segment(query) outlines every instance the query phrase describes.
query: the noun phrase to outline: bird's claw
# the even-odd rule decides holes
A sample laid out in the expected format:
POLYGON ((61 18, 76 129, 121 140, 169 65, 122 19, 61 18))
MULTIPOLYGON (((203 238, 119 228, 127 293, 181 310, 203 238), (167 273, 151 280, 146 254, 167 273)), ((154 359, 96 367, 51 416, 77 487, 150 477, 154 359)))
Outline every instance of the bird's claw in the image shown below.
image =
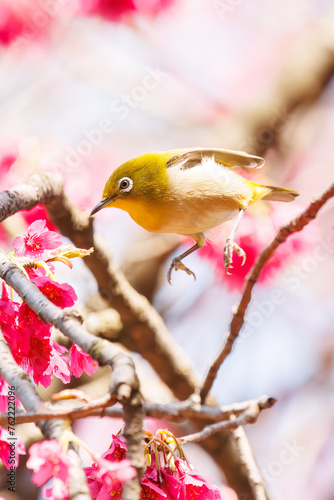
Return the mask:
POLYGON ((196 276, 195 273, 185 266, 182 262, 177 256, 176 258, 174 258, 171 264, 167 274, 167 278, 170 285, 172 284, 171 281, 171 275, 173 270, 177 271, 178 269, 185 271, 188 275, 192 275, 194 278, 194 280, 196 280, 196 276))
POLYGON ((233 258, 233 250, 236 252, 239 257, 242 257, 242 264, 243 266, 246 260, 246 255, 245 251, 241 248, 232 240, 227 239, 224 251, 224 262, 225 270, 227 275, 230 275, 229 269, 233 268, 232 264, 233 258))
POLYGON ((242 258, 242 262, 241 265, 243 266, 245 263, 246 259, 246 255, 245 251, 234 242, 233 247, 238 256, 242 258))

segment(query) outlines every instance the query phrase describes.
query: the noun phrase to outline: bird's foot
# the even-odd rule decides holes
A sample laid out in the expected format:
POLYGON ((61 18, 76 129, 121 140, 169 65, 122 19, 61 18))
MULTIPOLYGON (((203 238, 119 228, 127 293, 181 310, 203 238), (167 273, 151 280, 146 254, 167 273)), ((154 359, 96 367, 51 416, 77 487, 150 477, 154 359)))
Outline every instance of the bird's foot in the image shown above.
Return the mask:
POLYGON ((177 257, 173 259, 167 274, 167 278, 170 285, 172 284, 171 281, 171 275, 173 270, 177 271, 178 269, 185 271, 188 275, 192 275, 194 278, 194 280, 196 280, 196 276, 195 273, 185 266, 182 262, 179 257, 177 257))
POLYGON ((229 239, 227 239, 224 251, 224 267, 225 265, 226 274, 230 275, 229 269, 232 269, 233 254, 233 250, 236 251, 237 255, 243 259, 241 265, 245 265, 244 264, 246 260, 246 254, 244 250, 236 244, 233 240, 229 239))

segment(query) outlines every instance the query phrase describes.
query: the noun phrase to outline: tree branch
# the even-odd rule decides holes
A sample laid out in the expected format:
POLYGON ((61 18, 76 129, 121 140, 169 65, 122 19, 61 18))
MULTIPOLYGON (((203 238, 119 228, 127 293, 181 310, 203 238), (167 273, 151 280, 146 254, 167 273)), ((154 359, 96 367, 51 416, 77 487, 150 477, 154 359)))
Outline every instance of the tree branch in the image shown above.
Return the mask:
POLYGON ((261 475, 255 463, 250 445, 244 430, 243 427, 240 426, 233 431, 234 437, 236 440, 240 455, 242 463, 246 473, 249 478, 254 496, 257 500, 268 500, 268 498, 261 475))
MULTIPOLYGON (((0 328, 0 376, 11 386, 15 386, 15 393, 25 408, 31 412, 38 412, 44 403, 38 395, 28 376, 19 368, 14 360, 9 347, 7 343, 4 339, 0 328)), ((70 496, 71 500, 90 500, 91 497, 85 474, 81 466, 80 460, 77 454, 71 449, 69 453, 73 466, 69 470, 69 482, 70 496)), ((60 440, 65 424, 64 420, 54 419, 51 421, 43 421, 38 424, 41 430, 47 439, 55 439, 60 440)))
MULTIPOLYGON (((195 403, 190 399, 183 402, 173 402, 165 404, 144 403, 143 408, 146 416, 153 418, 177 422, 187 419, 207 420, 212 422, 226 420, 236 415, 243 414, 255 406, 262 410, 272 407, 277 400, 263 396, 257 399, 220 407, 202 406, 195 403)), ((16 423, 18 424, 51 420, 57 418, 67 418, 70 422, 90 416, 104 416, 118 418, 123 418, 123 409, 118 406, 110 407, 110 398, 108 394, 102 397, 78 407, 71 408, 58 405, 44 403, 37 411, 25 412, 16 411, 16 423)), ((8 425, 8 414, 0 414, 0 425, 4 426, 8 425)))
POLYGON ((240 300, 232 317, 229 330, 226 334, 225 341, 222 349, 211 365, 204 381, 200 392, 201 400, 204 404, 206 398, 210 391, 221 365, 230 353, 234 343, 237 338, 245 320, 245 312, 251 300, 252 291, 265 265, 272 256, 279 245, 285 242, 288 237, 296 232, 300 231, 317 216, 318 212, 327 201, 334 196, 334 183, 318 198, 313 201, 303 213, 286 225, 281 228, 276 236, 266 249, 262 251, 248 275, 245 281, 240 300))
POLYGON ((39 203, 46 204, 52 201, 55 196, 59 196, 62 192, 63 184, 61 176, 57 174, 52 175, 52 182, 49 176, 41 174, 31 176, 24 182, 11 189, 0 192, 0 222, 22 210, 29 210, 37 204, 39 203))
MULTIPOLYGON (((128 456, 130 460, 134 459, 134 466, 138 466, 138 458, 141 453, 141 439, 138 441, 138 426, 140 420, 142 425, 142 415, 141 400, 139 392, 139 384, 132 359, 107 341, 98 339, 85 330, 81 325, 81 319, 74 310, 67 309, 63 310, 53 304, 24 274, 4 253, 0 253, 0 277, 15 290, 26 303, 40 316, 43 321, 56 327, 95 359, 102 365, 109 365, 114 369, 110 383, 110 398, 122 402, 124 410, 124 417, 128 429, 135 429, 133 436, 126 434, 129 441, 128 456)), ((122 498, 129 500, 135 498, 131 492, 133 488, 138 493, 137 499, 140 495, 140 476, 131 480, 129 487, 124 487, 122 498)))

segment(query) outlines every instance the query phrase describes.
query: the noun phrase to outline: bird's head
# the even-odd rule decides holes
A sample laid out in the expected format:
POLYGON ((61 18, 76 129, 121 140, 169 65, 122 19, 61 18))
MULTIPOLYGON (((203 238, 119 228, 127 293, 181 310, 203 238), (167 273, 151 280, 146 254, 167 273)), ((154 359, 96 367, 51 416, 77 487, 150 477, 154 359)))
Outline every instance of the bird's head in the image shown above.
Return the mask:
POLYGON ((93 215, 103 208, 111 206, 126 209, 140 199, 146 199, 150 201, 157 199, 166 195, 168 185, 168 181, 166 167, 166 160, 163 153, 146 153, 126 162, 117 168, 112 174, 107 181, 104 188, 101 201, 95 206, 90 215, 93 215))

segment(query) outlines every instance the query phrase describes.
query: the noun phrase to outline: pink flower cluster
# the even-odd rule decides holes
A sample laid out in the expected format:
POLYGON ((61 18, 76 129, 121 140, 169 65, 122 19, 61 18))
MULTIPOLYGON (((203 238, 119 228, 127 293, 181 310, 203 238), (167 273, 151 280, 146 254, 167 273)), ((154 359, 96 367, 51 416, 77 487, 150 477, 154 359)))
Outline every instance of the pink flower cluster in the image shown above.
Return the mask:
POLYGON ((168 465, 164 466, 159 471, 156 465, 147 467, 142 479, 142 489, 141 500, 151 499, 162 500, 190 500, 194 499, 203 500, 221 500, 221 494, 217 486, 201 476, 195 467, 185 459, 176 459, 172 468, 168 465))
MULTIPOLYGON (((149 445, 144 446, 144 451, 148 464, 141 480, 141 500, 216 500, 231 500, 236 498, 227 487, 220 491, 217 486, 200 475, 196 468, 186 460, 179 443, 176 448, 181 457, 177 457, 171 450, 171 441, 177 442, 169 431, 159 431, 162 439, 152 438, 149 445), (165 444, 169 438, 169 445, 165 444)), ((86 448, 92 456, 94 461, 91 466, 84 468, 91 495, 93 500, 121 500, 122 491, 124 482, 135 477, 136 471, 126 457, 127 448, 123 435, 112 435, 112 446, 101 457, 97 457, 86 448)), ((69 472, 72 465, 71 459, 65 452, 61 444, 55 439, 34 444, 30 447, 27 468, 33 470, 32 482, 38 486, 42 486, 52 479, 51 484, 43 488, 44 497, 56 500, 68 500, 68 484, 69 472)), ((0 458, 6 461, 6 432, 0 430, 0 458)), ((17 454, 25 452, 23 445, 19 444, 17 448, 17 454)), ((66 442, 63 447, 67 449, 66 442)))
MULTIPOLYGON (((221 495, 217 486, 202 477, 193 465, 183 458, 170 461, 166 459, 165 449, 158 457, 153 453, 148 456, 149 463, 141 480, 141 500, 190 500, 194 499, 201 500, 221 500, 221 495)), ((111 497, 115 500, 120 500, 125 474, 128 480, 132 477, 124 459, 126 455, 126 445, 121 436, 113 436, 112 447, 95 463, 90 467, 85 468, 87 478, 93 500, 107 500, 111 497), (115 472, 115 463, 124 465, 115 472)))
MULTIPOLYGON (((0 324, 2 332, 11 349, 14 359, 36 383, 40 383, 45 387, 50 386, 53 374, 67 384, 70 380, 72 375, 79 377, 85 372, 90 375, 97 370, 97 363, 78 346, 74 344, 69 351, 60 345, 51 338, 52 327, 44 322, 25 302, 20 303, 15 301, 10 294, 8 286, 2 281, 0 296, 0 324)), ((57 232, 47 230, 45 221, 39 220, 31 223, 26 235, 14 239, 13 244, 17 260, 26 259, 42 264, 26 269, 27 274, 39 289, 52 303, 61 308, 73 306, 77 298, 75 291, 69 284, 56 282, 50 276, 46 275, 45 266, 49 259, 54 260, 62 241, 61 237, 57 232)))

